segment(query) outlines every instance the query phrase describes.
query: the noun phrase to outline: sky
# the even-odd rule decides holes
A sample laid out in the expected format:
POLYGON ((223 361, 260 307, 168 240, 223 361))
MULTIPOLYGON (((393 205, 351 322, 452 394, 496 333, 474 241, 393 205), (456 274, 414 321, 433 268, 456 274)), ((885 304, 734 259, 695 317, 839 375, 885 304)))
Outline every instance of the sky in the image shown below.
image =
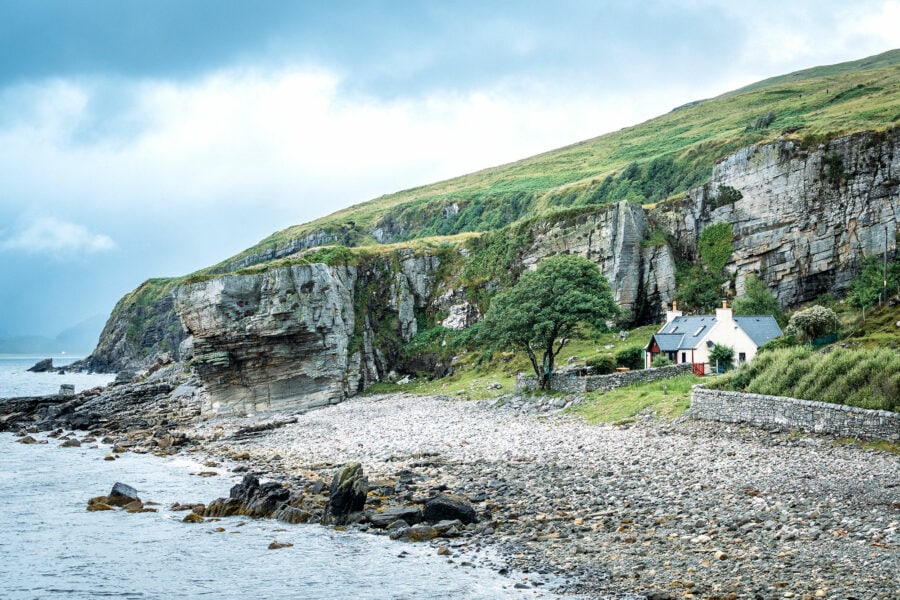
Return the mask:
POLYGON ((51 336, 88 318, 108 314, 119 298, 148 278, 182 275, 223 260, 276 231, 381 195, 505 163, 647 120, 687 102, 713 96, 765 78, 809 67, 857 59, 900 47, 900 0, 738 2, 706 0, 402 1, 337 2, 180 0, 5 0, 0 3, 0 337, 28 334, 51 336))

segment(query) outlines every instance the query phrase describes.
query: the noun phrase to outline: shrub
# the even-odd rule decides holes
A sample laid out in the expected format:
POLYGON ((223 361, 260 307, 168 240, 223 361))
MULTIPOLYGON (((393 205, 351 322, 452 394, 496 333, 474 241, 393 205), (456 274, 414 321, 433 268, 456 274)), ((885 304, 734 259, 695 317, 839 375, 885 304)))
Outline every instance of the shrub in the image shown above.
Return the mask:
POLYGON ((785 327, 786 317, 778 301, 770 291, 764 282, 755 274, 751 273, 745 280, 744 289, 744 295, 735 299, 733 303, 734 315, 770 315, 774 317, 781 327, 785 327))
POLYGON ((674 363, 665 355, 660 353, 656 355, 653 359, 652 363, 652 367, 656 368, 660 367, 669 366, 674 363))
POLYGON ((733 229, 731 222, 720 222, 705 227, 701 233, 698 246, 701 257, 706 265, 714 275, 721 273, 727 263, 732 251, 733 229))
POLYGON ((734 349, 728 346, 717 344, 715 344, 709 354, 709 361, 711 365, 718 365, 720 372, 729 371, 734 367, 734 349))
POLYGON ((863 261, 862 268, 858 276, 851 282, 847 300, 849 304, 858 308, 867 308, 876 305, 882 297, 886 280, 888 293, 895 291, 900 285, 900 261, 895 260, 888 263, 887 278, 884 278, 884 265, 880 256, 869 256, 863 261))
POLYGON ((790 317, 785 333, 795 336, 802 341, 810 341, 816 338, 836 333, 841 323, 833 310, 820 306, 813 306, 807 309, 796 312, 790 317))
POLYGON ((607 374, 615 372, 616 366, 616 360, 612 355, 605 354, 586 359, 586 365, 593 368, 597 374, 607 374))
POLYGON ((615 355, 615 360, 618 366, 628 368, 632 370, 642 369, 644 364, 643 361, 643 349, 637 345, 619 350, 615 355))

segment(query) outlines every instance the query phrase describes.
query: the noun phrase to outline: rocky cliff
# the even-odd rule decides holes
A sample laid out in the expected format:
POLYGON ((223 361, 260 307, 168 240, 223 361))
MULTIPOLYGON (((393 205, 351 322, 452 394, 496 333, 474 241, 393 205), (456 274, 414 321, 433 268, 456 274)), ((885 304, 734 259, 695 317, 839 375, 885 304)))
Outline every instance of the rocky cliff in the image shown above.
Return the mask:
MULTIPOLYGON (((842 291, 855 273, 861 256, 885 249, 896 253, 900 186, 900 129, 880 134, 858 134, 809 149, 788 141, 745 148, 718 163, 708 184, 649 210, 627 202, 535 219, 517 227, 512 233, 497 232, 492 243, 515 245, 511 252, 478 255, 491 245, 460 241, 404 247, 378 246, 355 250, 332 264, 303 264, 302 249, 320 240, 303 239, 294 246, 287 244, 279 251, 282 261, 191 283, 150 281, 119 303, 89 364, 99 370, 143 366, 159 352, 173 352, 186 335, 192 335, 193 365, 209 390, 208 410, 249 412, 290 407, 314 406, 339 401, 398 371, 430 368, 423 357, 405 357, 402 348, 421 328, 440 322, 451 328, 465 328, 480 316, 472 286, 491 290, 501 282, 496 273, 517 273, 556 253, 578 253, 596 262, 611 283, 618 302, 639 322, 654 322, 676 294, 676 261, 699 260, 698 241, 704 228, 718 222, 732 222, 734 238, 726 267, 738 294, 748 273, 757 271, 786 307, 796 305, 826 291, 842 291), (466 265, 478 260, 493 262, 488 278, 477 281, 466 275, 466 265)), ((266 257, 247 256, 241 264, 252 264, 266 257)))
POLYGON ((400 362, 399 346, 417 333, 417 312, 424 309, 434 294, 435 276, 441 266, 440 257, 403 250, 392 254, 359 260, 359 264, 330 266, 322 264, 283 266, 253 274, 229 275, 182 286, 177 290, 175 308, 193 339, 193 366, 208 388, 210 400, 207 410, 245 413, 286 408, 306 408, 338 402, 379 380, 400 362))
POLYGON ((179 347, 187 335, 174 308, 173 291, 176 281, 165 279, 152 279, 145 282, 134 291, 120 299, 104 327, 97 346, 89 357, 77 363, 76 367, 98 372, 117 372, 128 369, 142 369, 151 365, 163 354, 179 359, 179 347))
POLYGON ((898 222, 900 218, 900 127, 883 133, 863 133, 838 139, 808 150, 791 141, 747 147, 718 163, 708 184, 690 191, 681 201, 664 204, 649 213, 650 219, 664 229, 674 241, 675 251, 688 258, 698 259, 697 241, 704 228, 713 223, 731 222, 734 234, 733 251, 725 269, 734 274, 736 293, 741 294, 746 274, 757 272, 785 307, 795 306, 827 292, 843 292, 857 271, 861 257, 886 250, 893 255, 897 250, 898 222))

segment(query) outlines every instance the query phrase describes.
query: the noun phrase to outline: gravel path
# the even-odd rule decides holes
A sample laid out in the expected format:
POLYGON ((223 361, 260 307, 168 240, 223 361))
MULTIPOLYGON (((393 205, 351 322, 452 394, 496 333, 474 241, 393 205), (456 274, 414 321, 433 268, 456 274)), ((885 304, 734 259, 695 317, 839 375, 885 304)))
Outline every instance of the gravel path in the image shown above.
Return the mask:
POLYGON ((800 435, 687 420, 676 422, 644 420, 630 427, 590 426, 570 417, 526 415, 485 402, 393 395, 362 397, 296 417, 296 422, 238 440, 230 435, 247 420, 211 420, 196 425, 193 435, 208 439, 203 450, 224 456, 237 452, 248 453, 257 468, 287 476, 331 469, 350 461, 360 461, 371 480, 396 480, 401 472, 418 474, 423 490, 445 489, 467 496, 488 520, 479 525, 477 540, 502 549, 508 567, 566 574, 578 583, 568 590, 592 594, 641 594, 649 598, 899 598, 900 591, 900 456, 840 443, 829 437, 800 435))

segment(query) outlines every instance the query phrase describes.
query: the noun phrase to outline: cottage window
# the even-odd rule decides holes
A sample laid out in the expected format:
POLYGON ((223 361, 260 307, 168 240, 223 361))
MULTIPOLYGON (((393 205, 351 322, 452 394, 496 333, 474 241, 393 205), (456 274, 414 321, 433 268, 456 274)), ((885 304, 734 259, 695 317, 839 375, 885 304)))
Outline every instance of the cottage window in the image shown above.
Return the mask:
POLYGON ((738 354, 738 361, 739 363, 743 363, 746 362, 746 353, 742 352, 738 354))
POLYGON ((701 325, 693 335, 693 337, 695 337, 699 336, 706 326, 705 325, 701 325))
POLYGON ((686 361, 686 352, 682 352, 681 355, 681 363, 685 363, 686 361))

